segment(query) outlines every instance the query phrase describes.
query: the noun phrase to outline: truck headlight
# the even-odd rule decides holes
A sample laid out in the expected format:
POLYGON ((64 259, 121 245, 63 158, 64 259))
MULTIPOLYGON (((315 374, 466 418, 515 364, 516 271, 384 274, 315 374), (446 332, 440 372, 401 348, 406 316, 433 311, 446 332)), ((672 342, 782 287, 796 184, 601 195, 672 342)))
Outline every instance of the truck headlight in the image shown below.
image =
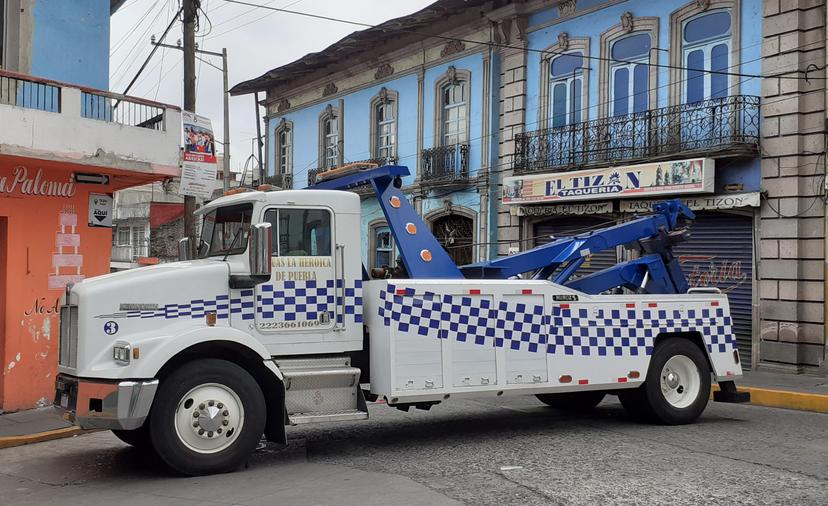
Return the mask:
POLYGON ((131 360, 131 344, 123 342, 118 342, 114 345, 113 352, 113 360, 120 365, 129 365, 131 360))

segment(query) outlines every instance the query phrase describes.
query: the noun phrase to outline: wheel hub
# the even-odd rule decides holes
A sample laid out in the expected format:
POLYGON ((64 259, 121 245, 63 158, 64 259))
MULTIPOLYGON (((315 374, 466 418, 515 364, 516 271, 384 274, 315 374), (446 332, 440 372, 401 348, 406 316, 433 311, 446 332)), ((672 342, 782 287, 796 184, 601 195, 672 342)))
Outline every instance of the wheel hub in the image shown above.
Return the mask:
POLYGON ((193 410, 192 414, 193 418, 192 429, 200 438, 210 439, 219 436, 227 429, 230 422, 230 412, 224 404, 215 400, 210 400, 205 403, 201 403, 193 410))
POLYGON ((670 389, 674 389, 678 387, 680 383, 680 378, 678 374, 670 370, 665 377, 665 383, 670 389))

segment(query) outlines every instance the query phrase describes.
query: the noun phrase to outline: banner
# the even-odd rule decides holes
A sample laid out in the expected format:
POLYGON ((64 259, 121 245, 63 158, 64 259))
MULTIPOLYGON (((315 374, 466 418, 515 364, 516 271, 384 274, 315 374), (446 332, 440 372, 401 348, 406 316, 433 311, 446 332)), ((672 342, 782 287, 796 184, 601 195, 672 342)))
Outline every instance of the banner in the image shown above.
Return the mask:
POLYGON ((182 195, 194 196, 206 199, 211 197, 216 186, 217 170, 215 148, 215 142, 210 120, 204 117, 188 111, 182 111, 183 123, 184 147, 182 165, 181 182, 179 192, 182 195))
POLYGON ((686 160, 660 162, 627 166, 620 166, 588 170, 508 177, 504 178, 502 202, 506 204, 576 201, 613 198, 625 198, 688 193, 712 193, 714 186, 714 171, 715 163, 713 159, 702 158, 686 160))
MULTIPOLYGON (((729 194, 706 196, 691 197, 680 199, 692 210, 706 210, 731 209, 745 207, 760 207, 760 192, 750 192, 752 193, 729 194)), ((663 200, 630 200, 620 202, 620 208, 621 212, 647 213, 652 211, 652 205, 663 200)))

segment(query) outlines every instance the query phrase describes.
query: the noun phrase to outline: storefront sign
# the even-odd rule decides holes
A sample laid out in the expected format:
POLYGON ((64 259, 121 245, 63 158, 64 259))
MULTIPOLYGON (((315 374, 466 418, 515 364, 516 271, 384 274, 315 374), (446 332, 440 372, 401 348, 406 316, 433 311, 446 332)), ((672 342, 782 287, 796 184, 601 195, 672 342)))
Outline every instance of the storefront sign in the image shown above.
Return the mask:
POLYGON ((705 158, 663 162, 558 173, 508 177, 504 179, 502 202, 508 204, 543 202, 578 201, 611 198, 622 198, 689 193, 709 193, 713 191, 714 177, 714 160, 705 158))
POLYGON ((68 175, 66 181, 59 181, 47 179, 43 174, 43 170, 39 169, 30 171, 26 166, 15 166, 9 174, 0 173, 0 194, 13 194, 33 196, 59 197, 70 198, 74 196, 76 192, 75 183, 70 180, 68 175))
POLYGON ((111 196, 103 194, 90 193, 89 200, 89 209, 88 222, 89 226, 98 227, 112 227, 113 201, 111 196))
POLYGON ((206 199, 211 197, 216 184, 217 170, 214 138, 210 120, 188 111, 182 111, 185 149, 183 155, 181 180, 179 192, 181 195, 194 196, 206 199))
MULTIPOLYGON (((683 198, 682 200, 691 210, 705 210, 728 209, 747 207, 760 207, 760 192, 751 192, 753 193, 729 194, 683 198)), ((631 200, 620 202, 620 208, 621 212, 640 213, 652 212, 652 205, 662 200, 631 200)))
POLYGON ((521 206, 517 208, 517 216, 540 217, 567 215, 583 215, 602 214, 611 213, 613 210, 612 202, 596 202, 592 203, 584 203, 566 204, 533 206, 521 206))

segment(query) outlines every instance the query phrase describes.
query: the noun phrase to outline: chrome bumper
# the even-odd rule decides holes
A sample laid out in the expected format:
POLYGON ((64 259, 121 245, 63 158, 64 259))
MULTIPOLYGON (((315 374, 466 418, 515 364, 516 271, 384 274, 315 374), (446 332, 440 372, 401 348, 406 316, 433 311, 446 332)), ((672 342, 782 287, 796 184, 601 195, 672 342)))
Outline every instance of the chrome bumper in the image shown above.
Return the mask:
POLYGON ((157 379, 118 381, 94 380, 59 374, 56 383, 55 405, 65 412, 65 418, 85 429, 113 429, 130 430, 138 428, 143 424, 149 412, 159 383, 157 379))

